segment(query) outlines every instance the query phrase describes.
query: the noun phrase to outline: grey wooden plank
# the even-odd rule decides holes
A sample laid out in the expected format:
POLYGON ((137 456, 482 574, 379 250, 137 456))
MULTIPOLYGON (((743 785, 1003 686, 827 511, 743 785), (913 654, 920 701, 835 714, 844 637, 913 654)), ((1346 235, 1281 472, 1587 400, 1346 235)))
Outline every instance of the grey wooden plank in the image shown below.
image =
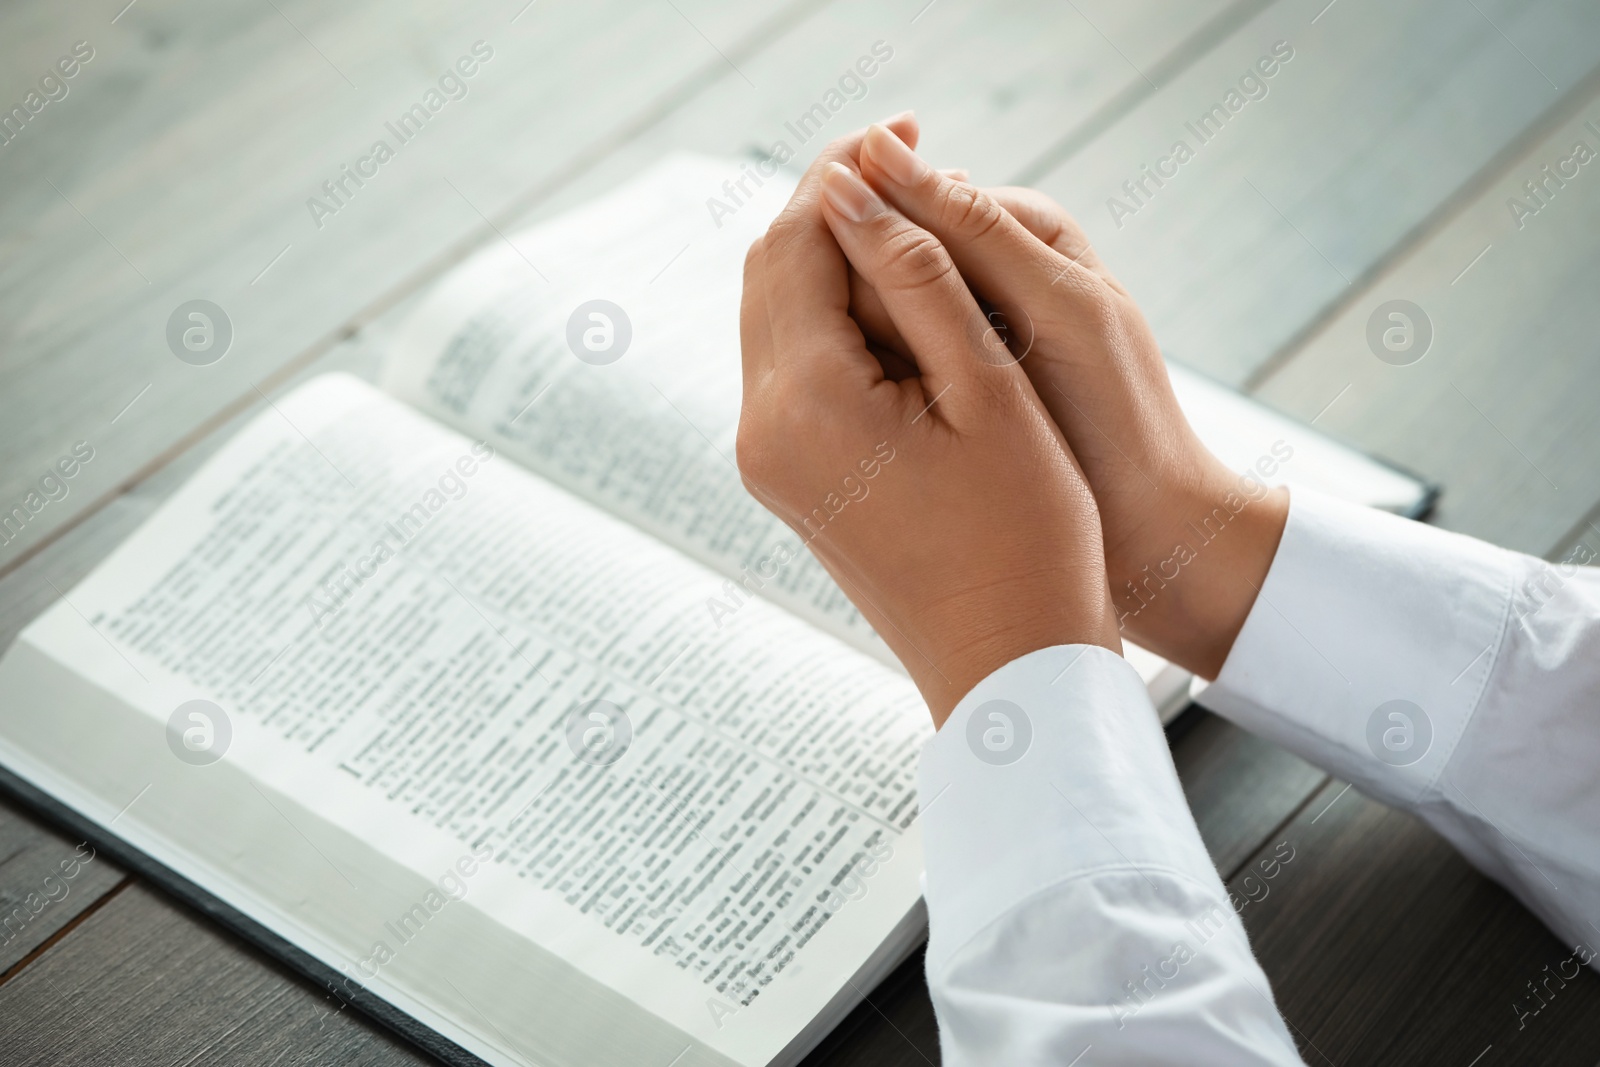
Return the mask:
POLYGON ((1546 556, 1547 560, 1568 562, 1581 565, 1586 560, 1590 561, 1588 565, 1593 566, 1600 560, 1600 526, 1596 525, 1600 515, 1592 512, 1579 520, 1574 530, 1561 540, 1546 556))
POLYGON ((42 825, 0 797, 0 981, 30 955, 125 880, 124 872, 86 843, 77 842, 42 825))
POLYGON ((1327 775, 1291 754, 1210 713, 1196 708, 1179 720, 1169 734, 1179 776, 1202 838, 1222 878, 1230 878, 1327 780, 1327 775))
POLYGON ((1593 462, 1600 431, 1592 415, 1600 356, 1594 341, 1600 322, 1593 281, 1600 270, 1600 163, 1590 162, 1558 188, 1540 169, 1559 164, 1579 141, 1600 153, 1600 95, 1590 95, 1553 133, 1505 167, 1470 204, 1375 281, 1260 385, 1257 395, 1287 412, 1309 419, 1338 396, 1317 425, 1438 480, 1446 487, 1435 517, 1440 525, 1540 556, 1569 541, 1600 497, 1600 467, 1593 462), (1415 303, 1433 324, 1433 343, 1419 362, 1398 366, 1378 360, 1366 341, 1367 322, 1382 303, 1399 297, 1415 303), (1546 180, 1548 205, 1519 224, 1507 204, 1514 198, 1530 204, 1525 182, 1546 180))
MULTIPOLYGON (((609 185, 648 166, 658 155, 677 150, 764 157, 781 141, 795 154, 787 169, 795 174, 833 137, 904 109, 915 108, 923 125, 922 151, 943 165, 967 167, 976 181, 993 184, 1015 181, 1037 167, 1061 139, 1073 140, 1087 127, 1113 122, 1154 90, 1139 71, 1177 71, 1200 59, 1210 35, 1234 26, 1260 8, 1265 0, 1207 0, 1201 4, 1156 0, 1045 5, 1032 0, 1005 0, 985 5, 935 4, 911 22, 903 4, 878 2, 829 5, 797 25, 779 41, 742 64, 760 88, 754 92, 733 78, 709 87, 699 97, 617 151, 595 168, 592 184, 609 185), (791 127, 876 40, 894 51, 866 84, 866 96, 847 103, 817 134, 802 141, 791 127)), ((545 211, 562 210, 593 194, 576 185, 543 205, 545 211)))
POLYGON ((332 999, 293 979, 243 945, 199 922, 155 892, 137 884, 121 892, 0 989, 0 1042, 6 1064, 100 1064, 132 1067, 196 1063, 273 1067, 280 1064, 421 1064, 435 1062, 332 999))
POLYGON ((1388 259, 1393 249, 1600 62, 1600 9, 1582 0, 1527 5, 1508 0, 1390 4, 1375 0, 1282 0, 1253 19, 1129 115, 1043 178, 1040 184, 1077 215, 1101 254, 1144 306, 1169 354, 1231 383, 1239 383, 1298 337, 1305 324, 1388 259), (1266 96, 1242 105, 1205 144, 1184 124, 1198 122, 1280 40, 1295 53, 1265 84, 1266 96), (1157 186, 1140 169, 1157 165, 1180 137, 1194 154, 1157 186), (1145 194, 1128 195, 1123 182, 1145 181, 1145 194), (1114 196, 1137 210, 1131 216, 1112 209, 1114 196))
POLYGON ((1600 1059, 1600 976, 1584 967, 1572 978, 1574 946, 1562 944, 1504 890, 1472 869, 1448 843, 1414 817, 1393 811, 1334 781, 1229 884, 1258 958, 1308 1063, 1479 1065, 1530 1064, 1591 1066, 1600 1059))

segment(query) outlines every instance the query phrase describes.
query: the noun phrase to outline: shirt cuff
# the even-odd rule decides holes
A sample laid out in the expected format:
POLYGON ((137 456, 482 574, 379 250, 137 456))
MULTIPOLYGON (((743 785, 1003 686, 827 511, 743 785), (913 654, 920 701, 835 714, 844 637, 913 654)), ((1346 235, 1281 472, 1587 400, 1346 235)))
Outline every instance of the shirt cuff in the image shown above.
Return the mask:
POLYGON ((1477 708, 1504 641, 1520 556, 1479 541, 1296 488, 1279 548, 1253 607, 1215 683, 1196 682, 1191 694, 1198 703, 1389 803, 1411 807, 1429 797, 1477 708))
POLYGON ((967 695, 924 749, 918 774, 930 933, 926 971, 933 977, 977 933, 1035 894, 1086 874, 1113 870, 1168 873, 1203 885, 1221 901, 1226 897, 1187 807, 1158 718, 1138 674, 1123 658, 1100 646, 1066 645, 1035 651, 994 672, 967 695))

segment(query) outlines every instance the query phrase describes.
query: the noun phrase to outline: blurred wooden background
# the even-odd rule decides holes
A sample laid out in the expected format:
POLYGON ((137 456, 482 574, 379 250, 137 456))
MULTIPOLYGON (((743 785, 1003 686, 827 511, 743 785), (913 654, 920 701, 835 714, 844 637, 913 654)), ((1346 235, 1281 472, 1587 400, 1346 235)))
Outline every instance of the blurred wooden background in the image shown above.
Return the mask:
MULTIPOLYGON (((1069 0, 1065 2, 616 0, 422 4, 125 0, 65 5, 32 0, 0 7, 0 109, 23 108, 0 148, 0 510, 23 504, 42 473, 83 440, 96 458, 0 546, 0 644, 82 576, 268 395, 314 370, 371 363, 362 336, 478 244, 595 195, 676 148, 736 155, 764 150, 879 40, 894 56, 831 121, 829 136, 910 106, 920 113, 926 155, 988 184, 1037 184, 1078 214, 1101 254, 1146 307, 1170 355, 1446 486, 1435 522, 1527 552, 1560 558, 1581 538, 1600 548, 1600 420, 1584 412, 1600 394, 1600 160, 1550 180, 1579 140, 1600 153, 1600 5, 1591 0, 1069 0), (305 204, 479 39, 492 49, 467 89, 319 229, 305 204), (1163 187, 1132 201, 1123 189, 1277 46, 1293 56, 1163 187), (200 368, 173 359, 164 336, 169 313, 196 297, 222 305, 236 330, 227 358, 200 368), (1377 360, 1365 342, 1368 316, 1391 298, 1420 305, 1434 328, 1427 357, 1403 367, 1377 360), (40 80, 80 41, 93 53, 34 114, 40 80)), ((1308 1063, 1593 1064, 1600 1060, 1600 981, 1587 972, 1518 1026, 1528 984, 1572 954, 1430 832, 1216 719, 1199 716, 1174 734, 1174 751, 1219 870, 1237 886, 1284 840, 1296 854, 1243 916, 1308 1063)), ((7 1063, 410 1063, 420 1056, 147 886, 96 859, 61 900, 0 946, 0 1061, 7 1063)), ((813 1055, 813 1063, 936 1064, 938 1043, 916 960, 910 962, 813 1055)), ((0 806, 0 913, 7 912, 76 844, 12 806, 0 806)))

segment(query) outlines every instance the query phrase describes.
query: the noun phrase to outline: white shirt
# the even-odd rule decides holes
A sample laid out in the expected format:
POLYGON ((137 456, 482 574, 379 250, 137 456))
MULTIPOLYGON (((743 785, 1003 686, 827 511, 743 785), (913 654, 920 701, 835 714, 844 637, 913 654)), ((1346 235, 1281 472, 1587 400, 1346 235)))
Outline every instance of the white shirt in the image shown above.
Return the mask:
MULTIPOLYGON (((1132 667, 1103 648, 1075 645, 1039 650, 995 671, 963 700, 923 753, 919 784, 930 930, 926 967, 946 1066, 1074 1064, 1126 1064, 1242 1065, 1303 1063, 1186 805, 1156 713, 1132 667)), ((1421 816, 1483 872, 1509 889, 1589 963, 1600 935, 1600 571, 1544 562, 1419 524, 1297 490, 1275 560, 1218 680, 1196 690, 1200 703, 1387 803, 1421 816)))

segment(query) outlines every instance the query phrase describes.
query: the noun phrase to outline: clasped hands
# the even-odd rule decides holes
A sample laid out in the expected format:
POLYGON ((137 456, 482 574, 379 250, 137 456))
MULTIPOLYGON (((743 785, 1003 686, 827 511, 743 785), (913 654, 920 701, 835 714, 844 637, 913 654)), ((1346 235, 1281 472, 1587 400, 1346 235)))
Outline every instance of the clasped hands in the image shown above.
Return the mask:
POLYGON ((1099 260, 1077 223, 1049 198, 1027 188, 980 189, 917 156, 918 124, 908 112, 831 143, 805 173, 791 201, 747 255, 741 315, 744 392, 736 452, 746 488, 801 536, 911 673, 939 726, 974 684, 1022 654, 1059 644, 1095 644, 1120 652, 1122 635, 1206 677, 1214 678, 1257 596, 1287 519, 1287 493, 1278 491, 1252 503, 1172 581, 1151 584, 1147 569, 1172 555, 1187 522, 1212 514, 1239 480, 1198 441, 1178 406, 1153 334, 1133 300, 1099 260), (830 520, 824 501, 872 471, 871 496, 830 520))

